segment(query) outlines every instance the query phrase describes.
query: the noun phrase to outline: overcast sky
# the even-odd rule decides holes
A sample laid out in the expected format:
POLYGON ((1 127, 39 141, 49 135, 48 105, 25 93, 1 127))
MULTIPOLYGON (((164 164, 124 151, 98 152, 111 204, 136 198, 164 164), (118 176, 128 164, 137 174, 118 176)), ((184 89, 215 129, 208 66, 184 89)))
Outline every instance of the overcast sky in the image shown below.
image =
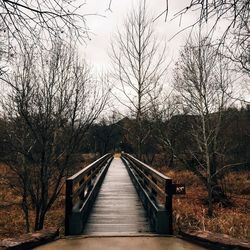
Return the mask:
MULTIPOLYGON (((111 39, 117 29, 121 29, 124 20, 126 16, 133 7, 139 4, 137 3, 144 0, 112 0, 111 11, 108 8, 110 0, 86 0, 86 4, 83 11, 87 14, 99 14, 100 16, 97 15, 87 16, 87 24, 90 30, 90 36, 91 40, 85 42, 87 43, 81 46, 80 51, 82 55, 93 67, 97 73, 107 72, 111 68, 108 53, 111 39)), ((178 57, 179 51, 184 44, 191 30, 189 29, 176 35, 179 31, 192 24, 196 21, 198 13, 192 10, 184 14, 180 21, 180 17, 174 18, 175 14, 190 4, 190 0, 169 0, 169 9, 167 21, 165 21, 165 15, 155 21, 155 29, 158 37, 167 43, 167 59, 171 64, 168 71, 168 82, 171 82, 172 69, 178 57)), ((165 8, 166 0, 147 0, 148 11, 153 17, 157 17, 165 8)), ((226 27, 224 19, 217 28, 214 34, 214 38, 223 34, 224 28, 226 27)), ((212 20, 209 18, 209 25, 212 26, 212 20)), ((236 83, 237 92, 243 92, 237 88, 238 84, 236 83)), ((207 32, 210 30, 208 25, 207 32)))
MULTIPOLYGON (((144 1, 142 0, 112 0, 111 11, 108 9, 110 0, 87 0, 84 9, 85 13, 95 13, 101 16, 87 16, 87 24, 90 30, 90 36, 91 40, 86 42, 86 44, 81 46, 80 53, 81 51, 83 57, 91 64, 97 73, 106 72, 111 69, 110 60, 108 54, 111 39, 117 30, 122 28, 125 17, 131 10, 134 6, 138 6, 139 1, 144 1)), ((195 18, 194 13, 188 13, 183 16, 180 26, 180 18, 172 20, 175 13, 179 11, 190 3, 190 0, 169 0, 169 11, 167 20, 165 23, 165 15, 155 21, 155 31, 158 38, 159 39, 167 43, 167 50, 166 59, 168 63, 172 62, 170 66, 173 66, 176 59, 177 59, 179 50, 184 43, 188 35, 188 32, 184 32, 172 39, 171 38, 179 31, 188 25, 194 22, 195 18)), ((166 0, 147 0, 147 9, 152 18, 156 18, 161 12, 165 10, 166 5, 166 0)), ((165 90, 169 91, 171 72, 171 67, 169 67, 168 74, 168 81, 165 82, 165 90)), ((115 105, 119 109, 125 112, 124 107, 114 100, 111 105, 115 105)), ((114 96, 119 96, 119 100, 123 98, 117 92, 114 96)))
MULTIPOLYGON (((99 71, 104 70, 104 71, 108 68, 109 62, 108 51, 111 38, 117 29, 122 27, 123 20, 126 15, 139 0, 112 0, 111 11, 107 10, 109 4, 109 0, 90 0, 85 7, 85 13, 96 13, 103 16, 92 16, 87 18, 87 23, 91 32, 90 37, 92 39, 82 46, 81 52, 85 54, 85 58, 99 71)), ((177 57, 179 48, 184 42, 187 36, 187 32, 182 33, 170 41, 169 40, 179 31, 195 20, 194 13, 188 13, 183 17, 180 26, 180 17, 172 21, 174 14, 189 3, 189 0, 169 0, 169 12, 168 19, 165 23, 164 15, 155 22, 155 27, 158 38, 167 41, 168 51, 168 59, 173 60, 177 57)), ((153 17, 157 17, 165 8, 165 0, 148 0, 147 4, 149 12, 153 17)))

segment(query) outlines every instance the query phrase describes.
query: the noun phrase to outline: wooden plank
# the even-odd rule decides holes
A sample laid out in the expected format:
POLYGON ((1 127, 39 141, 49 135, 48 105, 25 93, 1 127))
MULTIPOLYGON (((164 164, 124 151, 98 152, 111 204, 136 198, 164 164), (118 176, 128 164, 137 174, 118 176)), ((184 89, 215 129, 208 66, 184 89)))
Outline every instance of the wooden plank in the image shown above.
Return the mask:
POLYGON ((144 209, 133 184, 124 165, 120 159, 116 158, 112 161, 101 188, 85 226, 84 234, 113 233, 142 233, 151 232, 150 224, 144 209))

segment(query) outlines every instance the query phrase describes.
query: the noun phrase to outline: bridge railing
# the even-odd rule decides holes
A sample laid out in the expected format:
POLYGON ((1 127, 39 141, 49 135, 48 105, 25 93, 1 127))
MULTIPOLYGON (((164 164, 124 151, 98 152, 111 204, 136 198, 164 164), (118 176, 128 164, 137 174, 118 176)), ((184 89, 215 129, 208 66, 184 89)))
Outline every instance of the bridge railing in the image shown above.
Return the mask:
POLYGON ((74 235, 81 234, 83 230, 88 214, 99 190, 106 173, 111 162, 114 156, 110 153, 103 156, 91 164, 67 179, 66 182, 66 189, 65 212, 65 235, 74 235))
MULTIPOLYGON (((144 163, 140 161, 134 157, 126 153, 122 153, 122 159, 124 163, 127 168, 133 182, 135 186, 149 217, 151 225, 154 231, 161 234, 173 234, 172 215, 172 196, 177 193, 176 189, 176 185, 172 183, 172 179, 166 176, 144 163)), ((177 187, 182 189, 182 192, 179 188, 179 193, 182 194, 185 192, 185 186, 183 191, 183 184, 182 186, 177 187)))

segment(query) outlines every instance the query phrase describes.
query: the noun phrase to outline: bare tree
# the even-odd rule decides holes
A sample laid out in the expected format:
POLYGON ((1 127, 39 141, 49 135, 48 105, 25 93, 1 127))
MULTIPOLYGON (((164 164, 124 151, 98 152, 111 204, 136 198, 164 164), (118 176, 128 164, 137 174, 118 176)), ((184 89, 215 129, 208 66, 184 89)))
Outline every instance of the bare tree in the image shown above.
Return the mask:
POLYGON ((116 95, 117 99, 126 107, 127 107, 132 115, 136 120, 136 130, 133 134, 133 141, 136 137, 136 145, 137 157, 141 159, 142 151, 142 146, 150 132, 150 128, 144 130, 143 125, 143 120, 147 115, 150 106, 151 100, 157 98, 158 94, 161 89, 163 79, 166 71, 165 48, 157 40, 154 32, 152 20, 147 17, 146 1, 142 1, 136 9, 135 7, 127 17, 122 28, 119 29, 112 43, 112 47, 111 58, 113 62, 114 71, 113 75, 115 82, 115 87, 117 91, 116 95), (126 98, 122 100, 121 95, 126 98))
POLYGON ((12 76, 4 79, 9 89, 8 93, 5 97, 2 107, 6 121, 6 136, 4 142, 9 151, 3 159, 16 174, 17 179, 14 186, 23 198, 21 203, 26 219, 27 231, 29 231, 29 209, 35 209, 35 218, 34 229, 38 230, 43 228, 45 216, 59 195, 63 186, 65 178, 72 167, 73 155, 78 151, 87 131, 102 111, 107 101, 108 95, 107 91, 97 86, 88 67, 76 57, 74 46, 70 47, 57 40, 53 45, 53 49, 48 52, 40 52, 27 48, 27 52, 22 56, 12 73, 12 76))
POLYGON ((28 38, 37 40, 37 38, 41 33, 44 37, 42 38, 45 40, 49 38, 50 35, 53 39, 63 33, 69 34, 69 32, 75 37, 81 37, 88 38, 88 30, 86 24, 86 15, 83 14, 83 7, 87 2, 81 3, 74 0, 72 1, 54 0, 50 1, 30 0, 32 1, 24 0, 20 1, 4 0, 0 0, 0 10, 1 28, 0 32, 5 34, 5 36, 8 40, 10 46, 13 46, 12 42, 13 38, 16 42, 21 43, 25 42, 28 38))
POLYGON ((84 7, 87 2, 82 3, 75 0, 71 1, 57 0, 44 1, 38 0, 22 0, 18 1, 6 0, 0 0, 0 30, 1 46, 0 51, 1 55, 0 60, 0 74, 6 71, 6 68, 10 66, 10 61, 13 60, 13 56, 17 53, 24 53, 25 51, 24 47, 25 47, 27 43, 34 43, 46 49, 50 49, 52 45, 52 40, 57 39, 68 40, 73 38, 79 41, 86 41, 89 37, 89 31, 86 22, 86 16, 91 14, 84 14, 84 7))
MULTIPOLYGON (((174 16, 174 18, 180 18, 180 23, 183 15, 191 12, 199 14, 195 20, 190 26, 186 26, 180 31, 177 34, 188 28, 192 28, 197 25, 206 24, 210 27, 210 31, 209 35, 213 34, 217 27, 220 27, 220 34, 217 33, 219 37, 219 43, 221 47, 226 47, 226 50, 224 50, 225 56, 235 63, 235 67, 242 73, 245 73, 249 81, 249 71, 250 37, 250 29, 249 25, 250 21, 250 0, 229 0, 225 1, 221 0, 190 0, 188 4, 178 11, 174 16)), ((169 5, 168 0, 167 0, 165 9, 156 19, 164 15, 166 19, 168 15, 169 5)), ((247 91, 250 90, 246 88, 247 91)))
MULTIPOLYGON (((210 29, 209 35, 217 34, 219 46, 224 48, 224 56, 230 59, 234 64, 234 73, 236 69, 238 73, 243 73, 247 81, 249 81, 249 66, 250 57, 249 59, 250 49, 250 30, 249 26, 250 20, 250 0, 245 0, 191 0, 183 4, 181 8, 174 14, 173 19, 178 18, 180 19, 180 24, 182 24, 182 17, 193 12, 194 16, 194 21, 189 25, 184 27, 174 35, 174 37, 185 30, 189 29, 192 31, 195 26, 206 24, 206 28, 210 29), (219 33, 217 32, 219 27, 219 33)), ((165 8, 155 19, 165 16, 165 21, 168 17, 169 13, 169 8, 171 5, 168 0, 166 0, 166 4, 165 8)), ((232 98, 248 103, 250 102, 246 100, 247 93, 244 98, 235 96, 232 98)), ((241 86, 245 92, 249 93, 249 87, 241 83, 241 86)))
MULTIPOLYGON (((188 4, 187 4, 174 15, 174 18, 182 18, 182 16, 191 11, 194 11, 199 13, 198 17, 190 27, 192 27, 197 24, 204 23, 211 23, 212 31, 218 25, 219 25, 221 20, 226 19, 227 21, 226 25, 224 25, 224 31, 222 34, 223 39, 232 31, 236 28, 239 34, 244 31, 243 27, 249 23, 249 16, 250 4, 249 0, 226 0, 228 1, 220 0, 190 0, 188 4)), ((154 19, 156 19, 164 15, 167 19, 169 8, 169 1, 167 0, 166 3, 166 8, 154 19)), ((183 28, 186 29, 187 27, 183 28)))
POLYGON ((152 134, 156 139, 160 148, 160 150, 164 155, 164 162, 168 167, 172 167, 174 163, 175 153, 176 147, 177 133, 179 133, 173 125, 172 119, 180 113, 180 101, 178 97, 171 92, 167 94, 165 93, 160 96, 159 100, 153 101, 150 111, 150 118, 154 124, 152 134))
POLYGON ((222 147, 219 142, 222 117, 223 111, 228 104, 228 92, 230 91, 232 82, 228 68, 228 62, 226 62, 217 54, 217 49, 213 47, 210 40, 206 37, 201 38, 200 35, 197 39, 188 41, 181 53, 180 58, 176 66, 175 73, 175 78, 174 85, 177 92, 180 96, 184 107, 191 116, 190 120, 192 128, 190 136, 196 145, 195 150, 190 147, 189 154, 195 159, 198 164, 194 166, 196 174, 199 171, 199 176, 206 180, 206 185, 208 192, 208 213, 211 217, 213 213, 212 201, 215 196, 223 198, 221 191, 218 185, 217 178, 219 163, 219 158, 222 147))
POLYGON ((234 62, 235 62, 237 67, 238 71, 242 71, 248 75, 249 78, 250 74, 250 23, 250 2, 249 5, 248 12, 239 13, 238 19, 239 19, 232 32, 231 31, 230 41, 228 45, 226 47, 226 51, 225 55, 234 62))

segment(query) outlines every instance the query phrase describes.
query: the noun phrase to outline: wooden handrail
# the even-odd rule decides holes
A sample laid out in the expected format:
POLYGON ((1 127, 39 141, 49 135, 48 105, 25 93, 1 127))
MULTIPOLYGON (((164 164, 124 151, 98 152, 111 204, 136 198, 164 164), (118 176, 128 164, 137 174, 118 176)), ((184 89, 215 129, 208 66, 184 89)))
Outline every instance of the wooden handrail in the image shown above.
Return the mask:
POLYGON ((150 196, 155 198, 154 199, 158 202, 157 206, 164 202, 165 204, 166 202, 167 196, 171 195, 171 191, 172 179, 169 177, 164 175, 158 171, 154 169, 148 165, 142 162, 131 155, 126 153, 122 153, 122 157, 123 157, 128 160, 142 180, 143 180, 142 184, 146 190, 148 190, 150 196), (165 199, 164 200, 160 199, 157 200, 158 196, 160 196, 165 199))
POLYGON ((106 154, 89 165, 81 170, 75 174, 68 178, 67 177, 67 181, 69 180, 73 180, 71 181, 75 182, 84 175, 86 174, 94 168, 92 167, 94 167, 98 164, 104 160, 105 160, 110 157, 111 157, 111 154, 109 153, 107 154, 106 154))
POLYGON ((66 181, 66 186, 65 209, 65 235, 69 235, 70 221, 71 215, 74 209, 76 209, 80 211, 84 209, 83 207, 85 202, 93 193, 92 191, 96 181, 98 182, 100 175, 104 175, 106 170, 112 159, 113 155, 110 153, 103 156, 89 165, 70 177, 66 181))
POLYGON ((133 171, 129 170, 133 178, 137 179, 139 183, 136 185, 139 192, 143 198, 145 207, 148 213, 151 218, 158 217, 151 213, 159 213, 159 211, 163 211, 162 208, 168 214, 167 229, 163 227, 159 226, 161 218, 155 223, 159 225, 154 225, 156 229, 159 233, 166 233, 171 234, 173 233, 172 222, 172 198, 173 192, 172 194, 173 186, 171 177, 166 176, 144 163, 137 159, 131 155, 126 153, 122 153, 122 158, 126 160, 125 165, 127 165, 126 162, 129 163, 129 169, 133 169, 133 171))
POLYGON ((150 174, 157 176, 157 178, 158 178, 163 181, 170 180, 171 178, 166 176, 153 168, 141 161, 137 159, 131 155, 126 153, 122 153, 122 156, 124 156, 128 158, 150 172, 152 173, 150 174))

